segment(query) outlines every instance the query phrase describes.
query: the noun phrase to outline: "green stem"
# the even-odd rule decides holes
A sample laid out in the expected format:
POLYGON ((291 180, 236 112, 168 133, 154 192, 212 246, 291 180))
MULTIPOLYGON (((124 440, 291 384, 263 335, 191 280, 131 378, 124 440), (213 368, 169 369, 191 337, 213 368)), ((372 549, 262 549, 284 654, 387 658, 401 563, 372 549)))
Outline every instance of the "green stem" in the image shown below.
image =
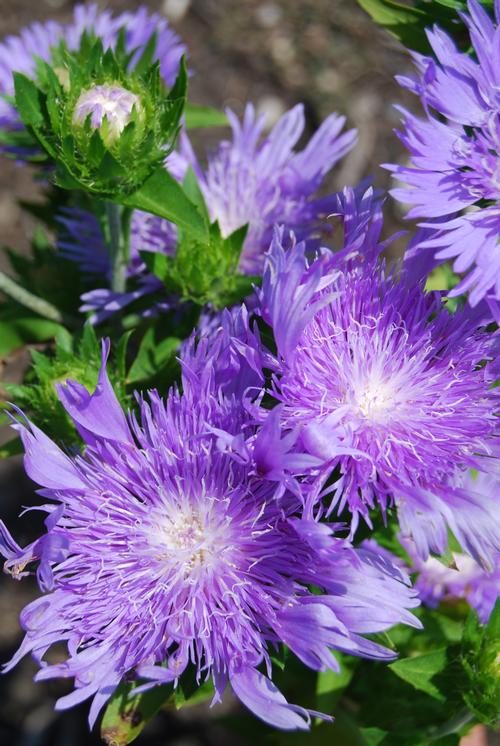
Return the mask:
POLYGON ((78 321, 74 318, 62 312, 50 303, 40 298, 19 285, 4 273, 0 271, 0 291, 1 291, 15 300, 22 305, 43 317, 69 327, 74 327, 78 325, 78 321))
POLYGON ((106 213, 108 224, 109 244, 112 272, 111 288, 114 292, 123 293, 126 289, 126 274, 129 257, 129 230, 131 211, 116 204, 110 202, 106 202, 106 213))
POLYGON ((436 741, 448 735, 454 734, 458 732, 466 725, 474 719, 474 715, 468 708, 464 708, 446 723, 431 733, 429 735, 429 741, 436 741))

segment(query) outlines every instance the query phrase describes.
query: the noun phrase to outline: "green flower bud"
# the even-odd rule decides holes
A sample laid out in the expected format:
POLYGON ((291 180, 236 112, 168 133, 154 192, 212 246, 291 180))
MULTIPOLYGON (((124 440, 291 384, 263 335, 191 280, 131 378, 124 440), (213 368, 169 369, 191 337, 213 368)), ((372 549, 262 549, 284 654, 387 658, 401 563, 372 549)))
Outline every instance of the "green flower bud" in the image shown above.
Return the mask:
POLYGON ((161 164, 175 143, 186 98, 187 75, 183 59, 177 79, 171 90, 167 91, 160 76, 159 63, 150 64, 154 50, 154 36, 142 55, 131 68, 132 55, 126 53, 123 35, 118 42, 115 51, 103 49, 101 40, 83 34, 79 51, 70 53, 63 45, 53 52, 54 67, 42 62, 38 68, 36 84, 21 74, 15 74, 16 104, 22 121, 55 164, 55 181, 61 188, 83 189, 105 199, 117 201, 138 190, 161 164))

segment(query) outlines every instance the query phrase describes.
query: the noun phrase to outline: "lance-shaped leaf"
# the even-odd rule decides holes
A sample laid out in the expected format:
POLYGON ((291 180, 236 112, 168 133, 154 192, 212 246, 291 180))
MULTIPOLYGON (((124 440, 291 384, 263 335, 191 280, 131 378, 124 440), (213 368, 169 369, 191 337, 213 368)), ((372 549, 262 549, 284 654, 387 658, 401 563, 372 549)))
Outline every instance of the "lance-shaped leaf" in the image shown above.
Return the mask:
POLYGON ((443 673, 449 664, 449 649, 443 648, 424 654, 398 660, 388 666, 394 673, 417 689, 442 702, 446 701, 446 694, 441 687, 437 687, 436 678, 438 675, 443 673))
POLYGON ((174 223, 183 229, 189 235, 201 241, 208 239, 205 222, 194 204, 187 196, 182 187, 164 168, 160 167, 152 174, 138 190, 119 200, 122 204, 135 209, 139 209, 157 215, 174 223))
POLYGON ((42 106, 41 93, 33 81, 23 74, 15 72, 13 76, 14 78, 15 102, 18 111, 23 123, 27 126, 36 127, 44 123, 44 116, 42 110, 42 106))
POLYGON ((184 109, 185 123, 186 129, 205 128, 211 127, 228 126, 229 122, 225 113, 213 108, 187 102, 184 109))
POLYGON ((467 705, 481 721, 494 727, 500 727, 500 600, 499 598, 486 626, 481 625, 476 615, 472 611, 465 627, 461 661, 464 670, 467 677, 468 686, 464 687, 464 699, 467 705))
POLYGON ((127 381, 129 384, 141 381, 145 381, 161 374, 162 370, 167 366, 175 359, 175 355, 181 342, 180 338, 174 337, 168 337, 160 341, 156 341, 155 336, 155 330, 151 327, 145 334, 141 342, 136 358, 132 364, 127 376, 127 381))

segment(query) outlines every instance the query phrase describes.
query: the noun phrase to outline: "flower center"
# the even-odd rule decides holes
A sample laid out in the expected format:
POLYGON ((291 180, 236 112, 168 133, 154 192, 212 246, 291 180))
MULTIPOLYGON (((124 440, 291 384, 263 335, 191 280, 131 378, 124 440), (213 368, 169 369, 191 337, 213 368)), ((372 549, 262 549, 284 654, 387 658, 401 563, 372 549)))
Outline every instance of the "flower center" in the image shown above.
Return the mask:
POLYGON ((379 381, 371 381, 366 384, 364 389, 356 392, 356 400, 359 410, 363 416, 369 419, 376 420, 394 405, 393 393, 390 387, 387 383, 382 383, 379 381))
POLYGON ((162 515, 157 522, 153 540, 155 553, 168 563, 169 567, 175 567, 185 575, 189 574, 197 568, 204 567, 211 565, 217 556, 217 539, 216 532, 195 512, 191 510, 187 512, 180 511, 167 515, 162 515))
POLYGON ((119 85, 95 85, 90 89, 84 90, 80 95, 76 104, 73 116, 73 124, 82 125, 90 118, 90 124, 93 129, 100 129, 105 117, 108 124, 108 134, 106 138, 108 144, 118 137, 129 122, 134 108, 140 113, 142 109, 139 96, 119 85))

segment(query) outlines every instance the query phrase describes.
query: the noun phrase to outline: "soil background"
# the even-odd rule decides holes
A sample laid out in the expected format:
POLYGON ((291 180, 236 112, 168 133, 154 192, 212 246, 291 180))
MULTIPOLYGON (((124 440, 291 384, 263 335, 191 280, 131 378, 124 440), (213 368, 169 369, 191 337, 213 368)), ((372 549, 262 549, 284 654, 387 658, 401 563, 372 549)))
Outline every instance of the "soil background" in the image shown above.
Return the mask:
MULTIPOLYGON (((405 155, 393 131, 400 117, 392 104, 416 105, 394 82, 395 73, 406 74, 413 68, 407 54, 383 32, 379 31, 353 0, 148 0, 142 4, 167 16, 188 46, 190 67, 194 72, 190 82, 192 101, 222 108, 228 106, 241 115, 246 101, 251 101, 274 123, 284 111, 301 100, 305 105, 309 136, 332 110, 346 115, 348 126, 358 128, 359 144, 335 170, 324 187, 330 191, 371 176, 376 186, 386 190, 390 179, 379 163, 401 161, 405 155)), ((85 746, 101 743, 97 733, 89 734, 86 722, 87 704, 65 713, 53 713, 54 699, 66 691, 61 682, 33 684, 36 665, 28 658, 6 676, 0 677, 0 745, 23 746, 85 746)), ((161 713, 136 741, 138 746, 235 746, 249 742, 245 738, 228 734, 213 719, 222 712, 198 705, 178 713, 161 713)), ((0 244, 27 248, 33 222, 18 208, 17 199, 36 198, 37 190, 29 170, 2 159, 0 166, 0 244)), ((33 486, 23 473, 20 458, 0 463, 0 517, 7 523, 22 546, 40 534, 41 526, 33 519, 17 519, 21 506, 32 503, 33 486)), ((37 594, 34 582, 15 583, 9 578, 0 575, 0 661, 7 661, 20 643, 19 612, 37 594)), ((62 0, 0 0, 0 38, 17 32, 26 24, 50 19, 69 20, 74 3, 62 0)), ((24 351, 7 361, 5 380, 16 380, 28 359, 24 351)), ((395 202, 387 201, 387 236, 402 227, 401 215, 395 202)), ((100 4, 114 11, 137 8, 139 4, 125 0, 114 0, 100 4)), ((208 147, 222 134, 220 130, 202 137, 208 147)), ((230 698, 223 706, 226 715, 235 712, 236 704, 230 698)), ((5 260, 0 254, 0 268, 6 269, 5 260)))

